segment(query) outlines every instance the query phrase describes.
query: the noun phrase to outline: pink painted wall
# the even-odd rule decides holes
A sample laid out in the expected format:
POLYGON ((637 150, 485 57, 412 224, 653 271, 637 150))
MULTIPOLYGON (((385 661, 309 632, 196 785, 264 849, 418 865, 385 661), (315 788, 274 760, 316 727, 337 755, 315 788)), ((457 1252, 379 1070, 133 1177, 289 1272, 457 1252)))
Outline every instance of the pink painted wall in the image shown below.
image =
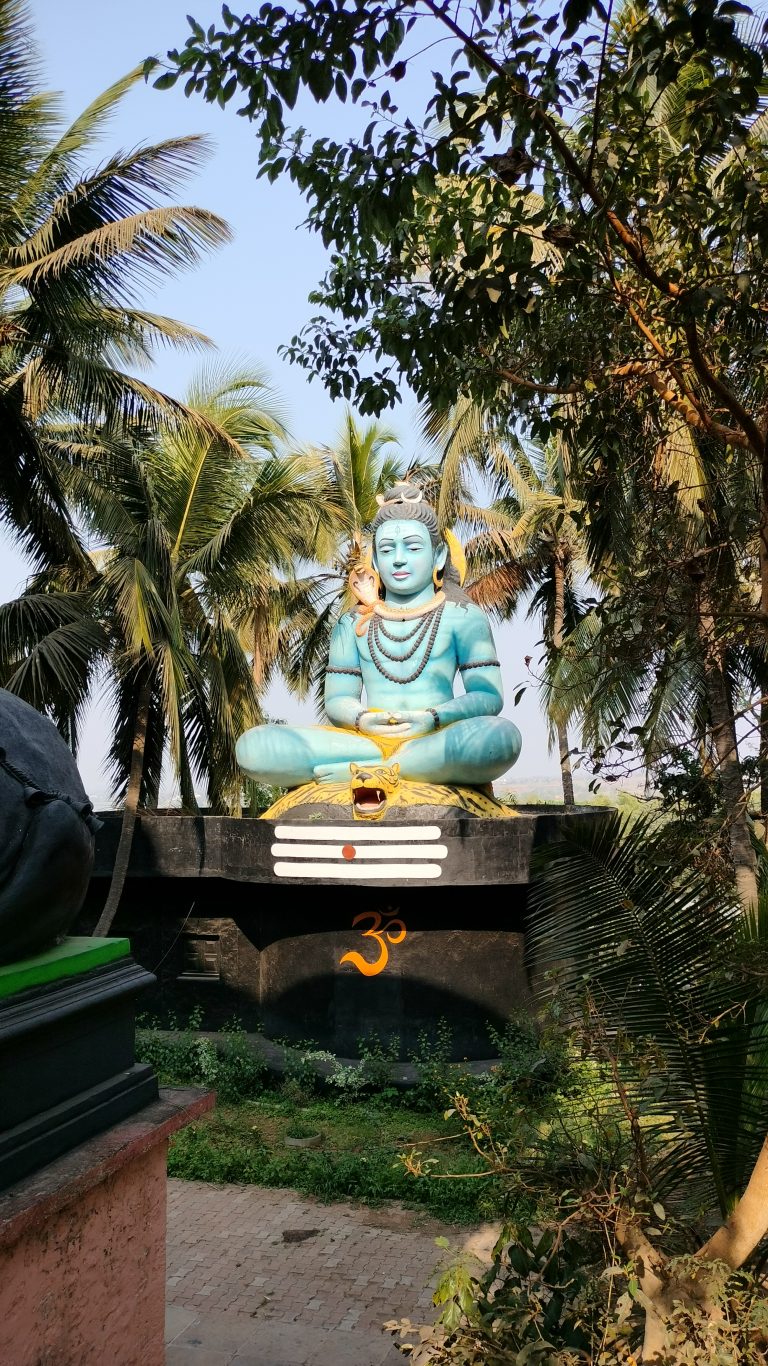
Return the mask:
POLYGON ((164 1366, 164 1320, 167 1140, 134 1157, 52 1215, 45 1226, 27 1230, 9 1247, 0 1247, 0 1363, 4 1366, 164 1366))

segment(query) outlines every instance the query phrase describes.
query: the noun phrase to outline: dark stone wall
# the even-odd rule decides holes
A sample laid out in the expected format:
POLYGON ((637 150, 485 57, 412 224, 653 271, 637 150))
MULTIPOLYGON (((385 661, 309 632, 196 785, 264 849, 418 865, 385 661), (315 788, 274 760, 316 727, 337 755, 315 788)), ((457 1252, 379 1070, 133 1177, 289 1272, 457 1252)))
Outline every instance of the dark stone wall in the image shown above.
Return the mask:
MULTIPOLYGON (((205 1025, 213 1029, 236 1017, 245 1028, 296 1041, 309 1039, 341 1056, 356 1056, 361 1038, 398 1039, 401 1058, 411 1055, 422 1031, 430 1032, 444 1017, 453 1032, 455 1057, 482 1058, 492 1054, 486 1025, 502 1026, 512 1012, 530 1008, 532 997, 524 960, 526 903, 532 853, 536 847, 559 837, 564 810, 546 806, 521 808, 512 820, 471 820, 460 813, 443 822, 440 837, 447 849, 439 880, 410 880, 402 888, 331 878, 306 884, 275 873, 274 822, 178 813, 142 813, 138 821, 121 910, 113 931, 130 937, 137 960, 159 978, 151 1007, 184 1021, 192 1008, 203 1007, 205 1025), (377 964, 382 970, 368 975, 358 969, 377 964)), ((95 873, 80 924, 81 933, 92 929, 105 898, 120 831, 120 814, 107 814, 97 842, 95 873)), ((578 808, 568 814, 568 821, 601 821, 607 813, 597 808, 578 808)), ((306 821, 307 839, 317 828, 306 821)))
MULTIPOLYGON (((129 878, 114 932, 129 936, 135 958, 158 977, 157 987, 144 1004, 147 1012, 174 1012, 182 1024, 193 1007, 203 1007, 205 1027, 216 1028, 236 1017, 245 1028, 292 1040, 309 1040, 340 1055, 356 1057, 360 1041, 377 1036, 385 1044, 396 1038, 401 1058, 411 1055, 423 1030, 430 1034, 442 1017, 450 1024, 456 1057, 485 1057, 493 1055, 486 1024, 502 1026, 512 1011, 529 1008, 531 1000, 524 962, 524 915, 527 888, 388 888, 274 886, 233 882, 218 878, 140 878, 129 878), (372 964, 381 956, 381 941, 361 933, 375 924, 372 915, 355 927, 352 919, 360 913, 379 913, 381 933, 396 915, 407 930, 402 943, 387 942, 387 964, 377 975, 367 976, 341 957, 353 951, 372 964)), ((95 878, 78 928, 87 933, 106 895, 107 879, 95 878)))

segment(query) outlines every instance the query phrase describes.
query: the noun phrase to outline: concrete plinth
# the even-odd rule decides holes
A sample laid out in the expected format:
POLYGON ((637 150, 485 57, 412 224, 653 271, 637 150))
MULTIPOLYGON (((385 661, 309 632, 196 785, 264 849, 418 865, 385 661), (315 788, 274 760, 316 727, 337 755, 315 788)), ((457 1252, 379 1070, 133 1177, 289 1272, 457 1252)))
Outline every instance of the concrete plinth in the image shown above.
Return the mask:
MULTIPOLYGON (((183 1016, 200 1007, 207 1028, 219 1028, 234 1016, 247 1028, 294 1041, 312 1039, 317 1046, 344 1057, 359 1056, 359 1041, 378 1039, 405 1061, 445 1019, 455 1059, 487 1059, 495 1049, 487 1026, 502 1030, 511 1015, 533 1005, 525 954, 527 895, 534 850, 561 837, 563 823, 603 821, 607 810, 593 807, 565 809, 520 807, 500 819, 474 817, 463 809, 407 807, 385 824, 351 820, 331 826, 326 818, 287 822, 144 812, 139 819, 117 927, 129 935, 138 960, 157 972, 158 984, 147 1006, 183 1016)), ((119 838, 119 814, 105 816, 97 844, 95 874, 82 919, 87 926, 103 901, 119 838)))
POLYGON ((169 1137, 213 1105, 213 1093, 189 1089, 168 1089, 142 1111, 83 1144, 0 1194, 0 1363, 9 1366, 163 1366, 166 1210, 166 1157, 169 1137))

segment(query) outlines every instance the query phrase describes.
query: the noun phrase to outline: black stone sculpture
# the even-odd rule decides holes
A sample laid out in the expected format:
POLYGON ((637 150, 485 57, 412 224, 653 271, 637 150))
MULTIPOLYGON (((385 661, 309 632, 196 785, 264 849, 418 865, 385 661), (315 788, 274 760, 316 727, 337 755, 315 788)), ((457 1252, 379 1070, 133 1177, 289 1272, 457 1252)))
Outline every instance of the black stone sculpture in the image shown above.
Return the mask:
POLYGON ((73 755, 53 722, 16 696, 0 688, 0 963, 8 963, 45 950, 65 934, 82 905, 93 867, 95 831, 100 827, 81 781, 73 755))

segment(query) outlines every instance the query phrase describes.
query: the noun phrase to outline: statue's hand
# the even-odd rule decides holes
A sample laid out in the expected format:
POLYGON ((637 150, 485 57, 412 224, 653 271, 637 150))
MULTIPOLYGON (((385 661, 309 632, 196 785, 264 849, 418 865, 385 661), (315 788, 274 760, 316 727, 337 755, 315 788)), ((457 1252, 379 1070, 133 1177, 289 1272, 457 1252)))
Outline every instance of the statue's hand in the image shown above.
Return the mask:
POLYGON ((391 735, 404 735, 409 733, 409 727, 401 718, 401 714, 384 711, 364 711, 357 719, 357 728, 361 733, 375 737, 382 734, 391 735))
POLYGON ((435 728, 434 717, 431 712, 420 710, 409 711, 405 710, 394 714, 397 718, 398 725, 387 728, 408 738, 416 738, 432 732, 435 728))

